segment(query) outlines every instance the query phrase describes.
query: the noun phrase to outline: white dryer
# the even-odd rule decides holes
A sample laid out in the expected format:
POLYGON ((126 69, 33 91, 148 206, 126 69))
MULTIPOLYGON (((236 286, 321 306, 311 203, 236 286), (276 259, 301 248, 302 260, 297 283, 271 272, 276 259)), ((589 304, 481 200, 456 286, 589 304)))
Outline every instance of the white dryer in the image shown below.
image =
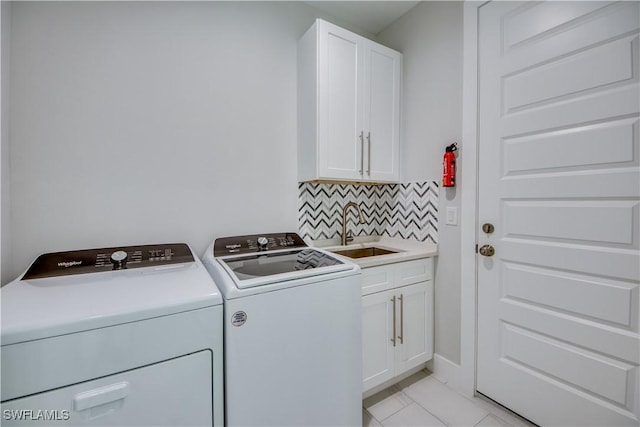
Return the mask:
POLYGON ((161 244, 52 253, 40 256, 21 277, 1 288, 1 391, 2 425, 201 426, 223 426, 223 361, 222 298, 210 276, 186 244, 161 244))
POLYGON ((203 262, 212 275, 224 297, 225 363, 225 413, 228 426, 362 426, 361 279, 359 267, 328 252, 308 247, 296 233, 279 233, 216 239, 203 256, 203 262))

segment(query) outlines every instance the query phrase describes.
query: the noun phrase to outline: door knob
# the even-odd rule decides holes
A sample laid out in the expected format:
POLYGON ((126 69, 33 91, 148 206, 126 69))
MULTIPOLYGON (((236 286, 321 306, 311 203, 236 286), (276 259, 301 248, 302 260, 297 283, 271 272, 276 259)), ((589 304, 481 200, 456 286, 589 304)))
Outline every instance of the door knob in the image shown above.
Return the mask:
POLYGON ((495 254, 495 250, 493 246, 491 245, 484 245, 479 248, 479 253, 484 256, 490 257, 494 255, 495 254))

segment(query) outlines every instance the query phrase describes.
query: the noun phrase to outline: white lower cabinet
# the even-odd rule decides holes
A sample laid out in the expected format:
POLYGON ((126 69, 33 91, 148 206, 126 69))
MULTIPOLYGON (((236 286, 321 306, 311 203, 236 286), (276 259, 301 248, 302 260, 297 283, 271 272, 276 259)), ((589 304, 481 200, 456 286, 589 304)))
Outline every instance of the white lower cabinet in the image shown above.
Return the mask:
POLYGON ((398 263, 363 269, 362 331, 363 353, 363 393, 398 376, 430 360, 433 356, 433 260, 429 258, 398 263), (407 284, 407 277, 412 277, 415 283, 407 284), (378 291, 371 292, 372 288, 378 291))

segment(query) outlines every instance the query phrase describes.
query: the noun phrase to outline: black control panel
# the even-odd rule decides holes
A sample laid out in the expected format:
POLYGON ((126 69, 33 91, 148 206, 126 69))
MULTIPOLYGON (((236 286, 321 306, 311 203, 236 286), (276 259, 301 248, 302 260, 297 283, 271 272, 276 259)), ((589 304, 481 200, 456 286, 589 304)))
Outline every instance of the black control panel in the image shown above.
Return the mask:
POLYGON ((23 276, 22 280, 90 273, 124 269, 130 269, 162 265, 194 262, 193 256, 188 246, 182 243, 176 244, 164 244, 93 249, 43 254, 38 257, 23 276))
POLYGON ((301 237, 295 233, 272 233, 270 234, 249 235, 221 238, 216 239, 214 243, 214 256, 219 257, 227 255, 238 254, 252 253, 269 250, 298 248, 307 246, 301 237))

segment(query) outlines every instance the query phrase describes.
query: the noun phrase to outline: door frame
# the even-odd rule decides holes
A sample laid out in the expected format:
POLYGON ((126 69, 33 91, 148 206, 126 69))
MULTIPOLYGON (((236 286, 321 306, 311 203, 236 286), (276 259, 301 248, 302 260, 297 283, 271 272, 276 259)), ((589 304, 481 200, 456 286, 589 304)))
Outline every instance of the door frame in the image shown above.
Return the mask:
POLYGON ((435 353, 430 367, 436 375, 446 380, 448 385, 460 393, 469 397, 476 395, 477 341, 477 260, 475 249, 477 239, 478 207, 478 155, 479 136, 478 127, 479 100, 478 87, 478 28, 479 8, 491 0, 464 0, 463 11, 463 76, 462 138, 458 161, 460 174, 461 210, 460 220, 461 248, 460 256, 461 266, 461 282, 460 357, 459 365, 435 353))
POLYGON ((461 279, 461 344, 460 364, 457 372, 443 373, 453 387, 467 396, 474 396, 476 392, 477 346, 477 259, 475 251, 477 236, 478 212, 478 155, 479 143, 478 120, 479 107, 478 80, 478 24, 480 7, 489 2, 482 0, 468 0, 464 2, 463 15, 463 100, 462 123, 462 142, 459 160, 461 175, 461 279))

